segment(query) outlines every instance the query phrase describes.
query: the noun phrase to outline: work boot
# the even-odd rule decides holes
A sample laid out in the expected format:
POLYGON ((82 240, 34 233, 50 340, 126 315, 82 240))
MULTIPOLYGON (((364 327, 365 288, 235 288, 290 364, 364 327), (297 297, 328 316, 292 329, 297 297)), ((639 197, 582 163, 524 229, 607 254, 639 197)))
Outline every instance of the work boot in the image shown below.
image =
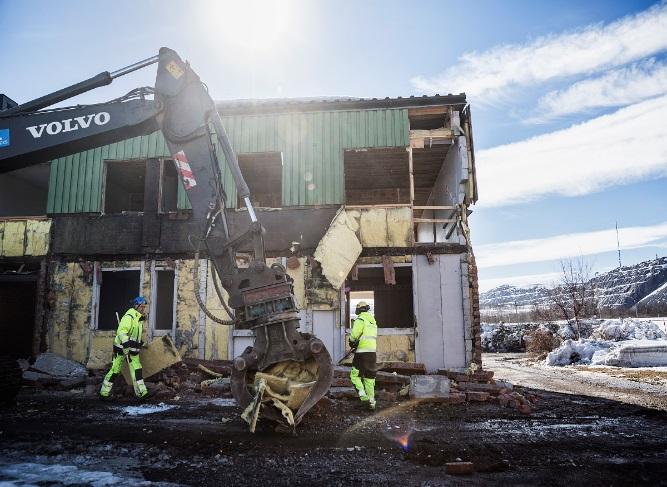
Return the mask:
POLYGON ((368 406, 371 411, 374 411, 376 408, 376 401, 373 400, 368 402, 368 406))

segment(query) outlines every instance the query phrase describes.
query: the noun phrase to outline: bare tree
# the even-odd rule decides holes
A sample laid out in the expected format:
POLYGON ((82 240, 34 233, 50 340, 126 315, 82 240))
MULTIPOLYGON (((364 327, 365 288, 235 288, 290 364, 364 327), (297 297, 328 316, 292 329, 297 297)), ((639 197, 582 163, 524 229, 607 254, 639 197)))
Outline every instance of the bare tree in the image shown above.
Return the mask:
POLYGON ((558 284, 549 290, 549 300, 553 306, 566 321, 574 320, 576 337, 578 341, 581 337, 580 328, 580 319, 592 316, 597 312, 597 300, 593 283, 591 281, 591 264, 582 258, 561 261, 561 275, 558 284))

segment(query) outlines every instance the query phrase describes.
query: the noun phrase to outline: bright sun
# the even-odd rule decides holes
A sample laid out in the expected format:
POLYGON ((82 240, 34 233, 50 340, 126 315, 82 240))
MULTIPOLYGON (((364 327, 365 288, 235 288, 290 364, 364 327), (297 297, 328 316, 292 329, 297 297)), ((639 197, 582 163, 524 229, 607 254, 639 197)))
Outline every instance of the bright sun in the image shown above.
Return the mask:
POLYGON ((270 51, 278 45, 282 43, 292 23, 292 2, 288 1, 266 0, 249 0, 219 1, 207 3, 208 12, 204 12, 209 29, 214 22, 214 31, 216 36, 227 44, 233 45, 240 49, 258 53, 270 51))

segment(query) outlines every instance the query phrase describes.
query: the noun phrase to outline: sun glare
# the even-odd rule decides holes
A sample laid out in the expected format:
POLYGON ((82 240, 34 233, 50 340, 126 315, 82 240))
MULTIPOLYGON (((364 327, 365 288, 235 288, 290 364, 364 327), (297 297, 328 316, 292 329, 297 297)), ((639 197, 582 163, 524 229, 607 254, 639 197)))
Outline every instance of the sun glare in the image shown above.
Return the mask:
POLYGON ((207 25, 220 40, 239 49, 251 53, 265 53, 273 50, 286 40, 285 37, 293 23, 293 15, 292 2, 271 0, 246 0, 241 1, 209 2, 203 17, 207 25))

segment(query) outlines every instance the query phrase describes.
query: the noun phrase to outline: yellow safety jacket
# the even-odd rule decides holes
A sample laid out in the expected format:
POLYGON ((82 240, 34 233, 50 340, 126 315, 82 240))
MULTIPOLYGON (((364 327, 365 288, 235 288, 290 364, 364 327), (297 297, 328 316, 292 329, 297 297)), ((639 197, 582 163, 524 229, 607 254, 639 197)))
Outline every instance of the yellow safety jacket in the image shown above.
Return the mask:
POLYGON ((354 322, 350 337, 350 342, 358 342, 355 354, 356 353, 371 352, 376 352, 377 348, 377 325, 375 319, 371 313, 364 311, 358 315, 357 319, 354 322))
POLYGON ((132 353, 140 353, 141 341, 143 330, 143 322, 142 315, 135 308, 130 308, 121 319, 118 327, 114 341, 114 346, 125 349, 127 349, 132 353))

